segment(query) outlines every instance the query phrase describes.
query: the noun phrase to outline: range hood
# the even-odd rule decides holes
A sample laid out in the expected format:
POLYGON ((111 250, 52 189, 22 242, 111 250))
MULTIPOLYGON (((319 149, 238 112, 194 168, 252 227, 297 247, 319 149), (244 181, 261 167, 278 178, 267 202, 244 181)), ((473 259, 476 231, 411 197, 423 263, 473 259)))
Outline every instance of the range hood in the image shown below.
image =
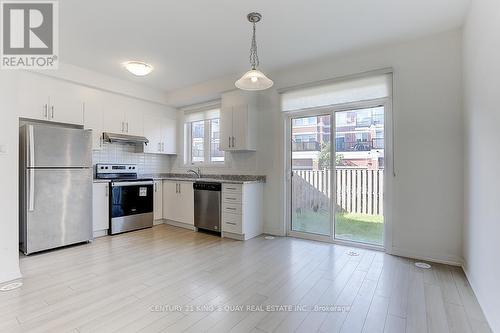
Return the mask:
POLYGON ((140 145, 149 143, 149 141, 146 137, 113 133, 105 132, 104 131, 103 136, 104 141, 111 143, 126 143, 140 145))

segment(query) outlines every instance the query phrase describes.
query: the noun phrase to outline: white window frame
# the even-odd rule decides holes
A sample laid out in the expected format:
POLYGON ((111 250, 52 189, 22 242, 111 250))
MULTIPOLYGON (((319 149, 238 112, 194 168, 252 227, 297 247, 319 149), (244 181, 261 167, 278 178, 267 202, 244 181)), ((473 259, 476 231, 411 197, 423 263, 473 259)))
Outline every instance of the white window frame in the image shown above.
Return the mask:
POLYGON ((226 156, 224 156, 224 161, 211 161, 212 153, 211 147, 211 143, 212 121, 218 119, 219 119, 219 127, 220 125, 220 117, 218 118, 214 118, 201 120, 197 121, 187 122, 184 124, 185 130, 185 152, 186 156, 185 161, 185 166, 211 166, 209 167, 218 166, 226 166, 226 156), (204 162, 192 162, 192 123, 201 121, 204 121, 204 127, 205 125, 204 134, 204 162))

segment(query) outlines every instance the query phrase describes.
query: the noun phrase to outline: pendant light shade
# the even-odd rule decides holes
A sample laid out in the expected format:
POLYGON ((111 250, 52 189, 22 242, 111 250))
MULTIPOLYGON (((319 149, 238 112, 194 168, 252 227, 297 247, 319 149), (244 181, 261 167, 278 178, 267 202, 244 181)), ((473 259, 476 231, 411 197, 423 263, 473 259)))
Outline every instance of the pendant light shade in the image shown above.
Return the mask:
POLYGON ((269 79, 266 75, 257 69, 259 65, 259 60, 257 52, 256 31, 256 23, 260 21, 263 16, 259 13, 254 12, 247 15, 247 19, 253 26, 253 32, 251 45, 250 52, 250 58, 251 70, 245 73, 240 79, 235 82, 235 86, 241 90, 254 91, 264 90, 269 88, 273 86, 273 81, 269 79))
POLYGON ((254 91, 263 90, 267 89, 273 86, 273 81, 271 80, 264 74, 258 70, 254 69, 245 73, 240 79, 236 81, 235 86, 242 90, 254 91))

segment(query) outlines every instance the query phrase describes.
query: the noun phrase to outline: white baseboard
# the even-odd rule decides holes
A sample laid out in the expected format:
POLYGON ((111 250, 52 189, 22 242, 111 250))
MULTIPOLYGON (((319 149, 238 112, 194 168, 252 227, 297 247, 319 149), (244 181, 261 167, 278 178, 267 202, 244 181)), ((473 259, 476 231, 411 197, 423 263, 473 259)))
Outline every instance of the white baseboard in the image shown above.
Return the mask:
POLYGON ((285 234, 282 230, 277 229, 273 229, 265 228, 264 229, 263 235, 264 234, 275 236, 282 237, 286 236, 286 232, 285 234))
POLYGON ((0 275, 0 284, 2 284, 16 280, 21 279, 22 277, 20 270, 14 270, 16 271, 6 272, 2 272, 0 275))
POLYGON ((228 232, 222 232, 222 235, 220 235, 224 238, 228 238, 241 241, 244 241, 245 239, 244 235, 237 234, 228 232))
POLYGON ((165 220, 161 219, 157 219, 159 220, 154 220, 153 223, 153 225, 157 225, 164 224, 165 222, 165 220))
POLYGON ((163 220, 165 224, 166 224, 170 225, 187 229, 194 231, 197 231, 197 228, 193 225, 183 223, 171 220, 163 220))
POLYGON ((388 254, 396 255, 398 256, 430 262, 449 265, 462 267, 463 263, 463 259, 458 257, 451 256, 439 257, 419 254, 414 252, 396 248, 392 246, 392 249, 387 251, 388 254))
POLYGON ((102 236, 107 236, 108 234, 108 229, 104 229, 106 230, 102 230, 94 231, 93 233, 93 237, 95 238, 104 237, 102 236))

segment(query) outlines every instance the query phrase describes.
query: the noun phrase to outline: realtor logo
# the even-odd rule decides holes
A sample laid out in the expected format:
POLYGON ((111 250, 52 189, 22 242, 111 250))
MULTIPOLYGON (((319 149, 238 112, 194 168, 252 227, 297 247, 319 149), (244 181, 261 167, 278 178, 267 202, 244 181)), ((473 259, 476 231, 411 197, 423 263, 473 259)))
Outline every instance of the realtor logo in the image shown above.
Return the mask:
POLYGON ((29 1, 0 1, 1 11, 0 17, 2 21, 1 28, 1 69, 57 69, 58 63, 58 2, 54 1, 41 1, 37 2, 29 1))

